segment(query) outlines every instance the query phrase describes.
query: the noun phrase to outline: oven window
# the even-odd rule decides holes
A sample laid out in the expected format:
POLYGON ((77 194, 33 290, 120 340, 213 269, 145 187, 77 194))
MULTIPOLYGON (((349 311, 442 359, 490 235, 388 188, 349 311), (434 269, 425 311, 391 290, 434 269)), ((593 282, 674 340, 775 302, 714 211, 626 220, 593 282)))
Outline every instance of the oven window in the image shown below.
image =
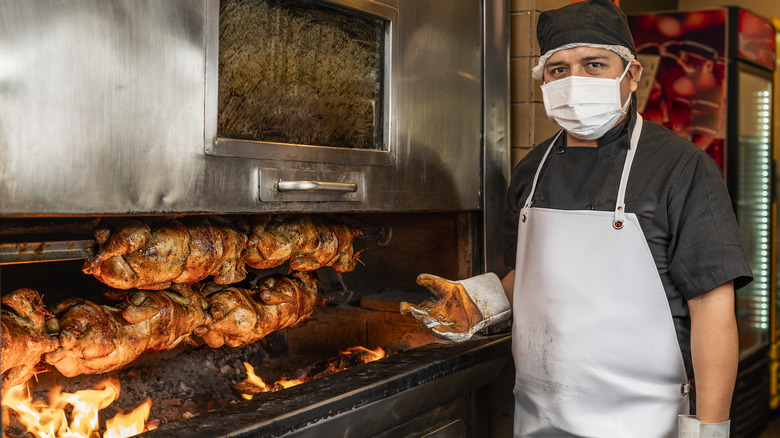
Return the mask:
POLYGON ((217 137, 258 142, 254 147, 263 148, 275 143, 371 150, 384 150, 382 113, 383 109, 383 89, 385 24, 383 20, 350 10, 327 7, 310 2, 283 0, 221 0, 219 9, 218 102, 217 137))

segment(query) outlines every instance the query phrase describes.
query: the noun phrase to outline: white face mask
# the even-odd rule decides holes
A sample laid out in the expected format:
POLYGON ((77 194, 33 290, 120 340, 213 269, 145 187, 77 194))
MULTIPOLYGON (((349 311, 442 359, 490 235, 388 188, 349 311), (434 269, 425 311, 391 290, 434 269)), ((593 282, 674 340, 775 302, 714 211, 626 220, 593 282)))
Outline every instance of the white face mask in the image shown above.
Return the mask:
POLYGON ((631 64, 629 63, 621 76, 615 79, 598 78, 577 76, 571 76, 542 85, 543 99, 546 112, 549 118, 558 124, 574 137, 584 140, 593 140, 601 137, 616 124, 620 117, 625 115, 630 101, 630 94, 625 103, 621 103, 620 84, 631 64))

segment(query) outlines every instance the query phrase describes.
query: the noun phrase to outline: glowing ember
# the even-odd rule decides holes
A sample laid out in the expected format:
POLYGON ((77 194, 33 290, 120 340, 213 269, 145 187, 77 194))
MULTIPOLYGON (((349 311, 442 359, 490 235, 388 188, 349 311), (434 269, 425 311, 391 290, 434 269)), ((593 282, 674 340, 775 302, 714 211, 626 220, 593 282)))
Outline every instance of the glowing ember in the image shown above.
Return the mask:
MULTIPOLYGON (((2 406, 16 412, 19 420, 31 434, 41 438, 56 438, 60 437, 77 438, 91 438, 98 435, 99 423, 98 411, 108 406, 119 397, 120 389, 119 381, 114 378, 109 378, 98 383, 95 390, 85 390, 65 394, 60 386, 53 387, 49 392, 49 403, 39 400, 33 400, 27 385, 18 385, 4 392, 2 400, 2 406), (67 422, 66 413, 69 406, 71 413, 71 421, 67 422)), ((130 437, 152 428, 145 425, 152 402, 148 399, 131 413, 117 415, 106 422, 107 430, 103 436, 105 438, 121 438, 130 437)))
POLYGON ((243 362, 247 372, 247 379, 235 386, 241 393, 242 398, 250 400, 258 393, 281 390, 327 375, 348 369, 353 366, 378 360, 386 356, 386 352, 380 347, 373 350, 358 346, 339 352, 339 357, 315 364, 300 372, 297 378, 289 380, 282 379, 271 385, 266 384, 255 372, 254 367, 247 362, 243 362))

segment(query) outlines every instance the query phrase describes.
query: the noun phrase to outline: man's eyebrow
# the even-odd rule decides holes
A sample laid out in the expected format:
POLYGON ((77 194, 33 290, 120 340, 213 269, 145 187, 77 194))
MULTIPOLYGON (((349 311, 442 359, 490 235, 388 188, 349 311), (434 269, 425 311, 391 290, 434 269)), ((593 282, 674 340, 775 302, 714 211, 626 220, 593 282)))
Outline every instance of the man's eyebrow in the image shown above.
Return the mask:
POLYGON ((551 67, 555 67, 568 65, 568 63, 564 61, 555 61, 553 62, 547 62, 545 65, 546 68, 551 67))
POLYGON ((592 56, 588 56, 581 58, 580 62, 585 62, 600 61, 609 60, 609 57, 605 55, 590 55, 592 56))
MULTIPOLYGON (((602 62, 611 60, 607 55, 591 55, 583 57, 579 61, 580 63, 584 63, 596 61, 600 61, 602 62)), ((562 61, 549 61, 545 64, 545 68, 554 68, 567 65, 570 63, 560 60, 562 61)))

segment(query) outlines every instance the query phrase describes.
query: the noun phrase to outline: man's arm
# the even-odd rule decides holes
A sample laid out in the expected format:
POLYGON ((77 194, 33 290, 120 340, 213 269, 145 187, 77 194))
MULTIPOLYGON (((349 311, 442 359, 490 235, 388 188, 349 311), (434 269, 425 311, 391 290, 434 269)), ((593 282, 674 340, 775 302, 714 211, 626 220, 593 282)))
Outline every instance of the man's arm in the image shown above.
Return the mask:
POLYGON ((735 309, 733 282, 728 282, 688 302, 691 320, 691 348, 695 379, 697 419, 707 423, 727 422, 737 373, 739 345, 735 309))
POLYGON ((505 277, 501 279, 501 283, 505 293, 506 294, 511 308, 513 304, 513 292, 515 276, 515 269, 512 269, 505 277))

